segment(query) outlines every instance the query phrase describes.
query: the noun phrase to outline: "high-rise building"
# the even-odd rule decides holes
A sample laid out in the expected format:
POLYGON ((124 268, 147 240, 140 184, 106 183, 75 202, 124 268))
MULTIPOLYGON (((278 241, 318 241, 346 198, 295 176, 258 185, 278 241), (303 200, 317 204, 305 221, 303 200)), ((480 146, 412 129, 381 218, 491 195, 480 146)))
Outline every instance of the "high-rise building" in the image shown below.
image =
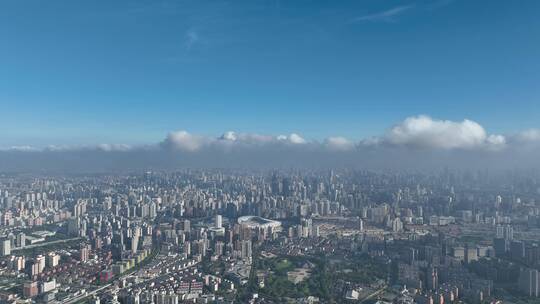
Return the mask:
POLYGON ((183 252, 186 256, 190 256, 191 254, 191 243, 189 241, 185 241, 187 242, 184 242, 183 248, 183 252))
POLYGON ((38 273, 42 273, 45 268, 46 264, 46 260, 45 256, 41 255, 38 255, 35 259, 36 262, 38 266, 38 273))
POLYGON ((5 238, 7 239, 2 239, 0 242, 0 252, 2 256, 6 256, 11 254, 11 243, 10 239, 9 239, 5 238))
POLYGON ((89 250, 87 246, 86 245, 82 245, 80 248, 79 253, 79 257, 81 262, 86 262, 88 260, 89 256, 89 250))
POLYGON ((512 241, 510 244, 510 254, 511 258, 516 260, 520 260, 525 258, 525 243, 521 241, 512 241))
POLYGON ((503 235, 504 239, 509 240, 507 241, 512 241, 514 239, 513 236, 513 227, 510 225, 505 225, 503 229, 503 235))
POLYGON ((252 244, 251 240, 244 240, 242 241, 241 242, 241 258, 250 258, 252 255, 252 244))
POLYGON ((23 296, 26 298, 30 298, 34 297, 38 295, 38 283, 36 282, 25 282, 23 285, 23 296))
POLYGON ((207 248, 206 245, 206 241, 204 240, 197 240, 199 241, 195 241, 195 248, 198 254, 204 257, 205 255, 206 257, 206 252, 207 248))
POLYGON ((399 217, 396 217, 392 222, 392 230, 395 232, 399 232, 403 231, 403 224, 399 217))
POLYGON ((39 290, 40 293, 46 293, 56 288, 56 281, 54 278, 49 281, 43 282, 40 283, 39 290))
POLYGON ((495 238, 493 242, 493 248, 494 246, 495 254, 498 256, 504 256, 506 253, 508 249, 508 242, 506 239, 502 238, 495 238))
POLYGON ((360 232, 363 232, 364 230, 364 222, 362 218, 358 218, 358 228, 360 232))
POLYGON ((156 203, 152 201, 153 202, 150 202, 148 209, 149 209, 148 216, 151 218, 155 218, 157 215, 157 207, 156 203))
POLYGON ((314 225, 313 227, 313 231, 312 233, 313 237, 317 238, 320 237, 320 230, 319 225, 314 225))
POLYGON ((428 270, 426 277, 427 288, 430 290, 437 290, 439 286, 438 283, 438 272, 437 268, 431 267, 429 267, 428 270))
POLYGON ((16 239, 16 247, 20 248, 24 248, 26 244, 26 237, 25 233, 21 232, 17 234, 16 239))
POLYGON ((191 232, 190 221, 186 219, 185 221, 184 219, 183 225, 183 229, 186 233, 190 233, 191 232))
POLYGON ((500 225, 497 225, 496 228, 496 238, 504 238, 504 226, 500 225))
POLYGON ((25 262, 25 274, 26 272, 29 276, 33 276, 39 274, 39 263, 35 260, 28 260, 26 261, 25 262))
POLYGON ((53 252, 50 252, 46 257, 46 266, 50 268, 56 267, 59 263, 60 257, 59 255, 53 252))
POLYGON ((73 214, 76 218, 77 217, 84 215, 86 212, 87 205, 87 201, 85 200, 78 200, 76 204, 74 205, 73 210, 73 214))
POLYGON ((14 224, 13 223, 12 212, 9 210, 7 210, 2 216, 2 225, 6 226, 14 224))
POLYGON ((73 236, 79 236, 80 219, 77 217, 76 217, 68 220, 68 235, 73 236))
POLYGON ((216 215, 214 219, 214 226, 217 228, 222 228, 222 216, 220 215, 216 215))
POLYGON ((131 251, 132 253, 136 253, 138 249, 138 246, 140 235, 139 233, 140 229, 134 229, 133 235, 131 238, 131 251))
POLYGON ((540 297, 540 285, 539 274, 538 270, 534 269, 523 269, 520 271, 519 282, 519 288, 521 292, 528 296, 533 297, 540 297))
POLYGON ((12 270, 19 271, 24 270, 25 266, 25 260, 24 256, 20 256, 14 257, 12 256, 9 262, 9 268, 12 270))

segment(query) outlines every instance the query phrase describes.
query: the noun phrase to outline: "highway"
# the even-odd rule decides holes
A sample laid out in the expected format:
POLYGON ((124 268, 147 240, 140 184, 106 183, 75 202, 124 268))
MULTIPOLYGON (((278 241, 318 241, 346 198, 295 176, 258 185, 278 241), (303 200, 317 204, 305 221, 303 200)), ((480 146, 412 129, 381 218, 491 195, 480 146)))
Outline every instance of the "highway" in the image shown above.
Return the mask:
POLYGON ((69 304, 76 303, 76 302, 92 296, 100 291, 109 287, 113 284, 109 283, 90 292, 79 296, 74 298, 71 298, 60 303, 65 304, 69 304))

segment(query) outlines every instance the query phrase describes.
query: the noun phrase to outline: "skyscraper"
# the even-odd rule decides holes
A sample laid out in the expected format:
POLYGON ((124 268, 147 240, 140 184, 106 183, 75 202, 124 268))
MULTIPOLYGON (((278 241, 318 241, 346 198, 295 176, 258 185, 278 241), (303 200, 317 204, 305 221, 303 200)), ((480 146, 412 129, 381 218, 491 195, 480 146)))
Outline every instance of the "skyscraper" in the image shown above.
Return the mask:
POLYGON ((3 255, 1 256, 6 256, 11 254, 11 242, 10 240, 6 238, 7 239, 2 239, 0 242, 0 253, 3 255))
POLYGON ((214 219, 214 226, 217 228, 222 228, 222 216, 220 215, 216 215, 214 219))
POLYGON ((522 269, 520 273, 519 280, 519 288, 521 292, 528 296, 533 297, 539 297, 540 295, 539 274, 538 270, 534 269, 522 269))

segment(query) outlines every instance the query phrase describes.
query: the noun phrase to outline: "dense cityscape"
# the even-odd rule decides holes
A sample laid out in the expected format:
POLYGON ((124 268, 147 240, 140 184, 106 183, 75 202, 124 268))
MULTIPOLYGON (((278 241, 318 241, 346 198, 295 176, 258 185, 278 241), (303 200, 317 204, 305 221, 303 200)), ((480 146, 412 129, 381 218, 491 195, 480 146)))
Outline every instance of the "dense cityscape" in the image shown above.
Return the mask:
POLYGON ((120 0, 92 1, 70 0, 0 0, 0 304, 540 304, 540 0, 338 0, 120 0))
POLYGON ((536 173, 489 174, 485 171, 458 173, 447 170, 434 174, 381 173, 351 170, 289 171, 186 170, 175 172, 147 172, 139 174, 76 176, 41 176, 22 174, 3 174, 0 178, 1 229, 0 298, 3 303, 246 303, 502 303, 528 303, 539 297, 540 233, 540 180, 536 173))

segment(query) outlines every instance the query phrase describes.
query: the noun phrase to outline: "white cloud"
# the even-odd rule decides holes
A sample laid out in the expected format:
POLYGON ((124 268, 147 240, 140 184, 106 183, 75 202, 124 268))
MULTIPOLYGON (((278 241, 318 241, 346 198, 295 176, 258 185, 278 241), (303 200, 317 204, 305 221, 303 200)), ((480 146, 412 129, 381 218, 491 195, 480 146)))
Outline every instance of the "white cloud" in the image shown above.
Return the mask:
POLYGON ((435 120, 428 116, 420 115, 421 116, 410 117, 391 128, 384 137, 384 141, 390 144, 424 148, 453 149, 468 149, 488 147, 491 145, 503 145, 506 139, 500 135, 488 135, 483 127, 479 124, 473 121, 466 119, 460 122, 445 120, 435 120))
POLYGON ((406 5, 402 6, 399 6, 383 11, 377 13, 369 14, 357 17, 353 19, 353 22, 379 22, 377 21, 389 22, 394 21, 396 16, 400 15, 414 7, 413 5, 406 5))
POLYGON ((249 144, 262 144, 269 143, 275 141, 275 137, 268 135, 264 135, 252 133, 244 133, 238 135, 238 140, 244 143, 249 144))
POLYGON ((271 142, 277 140, 273 136, 256 134, 254 133, 237 133, 233 131, 228 131, 221 135, 217 140, 228 142, 235 142, 241 144, 262 144, 271 142))
POLYGON ((222 148, 229 151, 233 148, 248 147, 256 147, 265 145, 280 144, 286 143, 294 145, 306 144, 308 142, 295 132, 287 136, 282 135, 278 136, 263 135, 252 133, 237 133, 233 131, 228 131, 217 137, 208 137, 199 135, 195 135, 183 130, 169 133, 165 139, 161 144, 161 146, 167 149, 194 152, 207 147, 222 148))
POLYGON ((6 148, 0 149, 0 151, 4 151, 19 152, 36 152, 41 150, 37 148, 32 146, 24 145, 22 146, 13 146, 6 148))
POLYGON ((358 144, 363 147, 374 147, 378 146, 384 142, 383 138, 375 136, 373 136, 361 140, 358 144))
POLYGON ((289 135, 288 139, 290 143, 295 144, 305 144, 307 141, 299 135, 295 133, 293 133, 289 135))
POLYGON ((107 152, 114 151, 121 151, 123 152, 131 150, 133 148, 129 145, 123 144, 99 144, 98 146, 97 144, 97 149, 103 151, 107 152))
POLYGON ((189 29, 191 30, 186 31, 185 36, 185 40, 184 45, 185 43, 185 48, 189 51, 199 40, 200 38, 198 32, 193 29, 189 29))
POLYGON ((162 143, 165 147, 175 150, 178 150, 190 152, 194 152, 198 150, 205 145, 208 141, 208 139, 202 136, 194 135, 191 134, 186 131, 182 130, 181 131, 177 131, 169 133, 166 138, 162 143))
POLYGON ((352 150, 350 149, 354 148, 354 143, 343 137, 338 136, 336 137, 331 137, 327 138, 324 142, 327 147, 332 150, 343 151, 352 150))
POLYGON ((513 139, 521 143, 525 143, 540 142, 540 129, 530 129, 517 133, 519 134, 513 136, 513 139))
POLYGON ((0 149, 0 151, 32 152, 62 152, 85 151, 91 151, 114 152, 127 152, 136 149, 143 149, 149 146, 142 146, 134 147, 130 145, 124 144, 99 144, 97 145, 49 145, 45 147, 37 147, 28 145, 22 146, 13 146, 8 148, 0 149))
POLYGON ((141 147, 134 147, 130 145, 124 144, 112 144, 102 143, 104 144, 90 145, 50 145, 42 149, 42 151, 53 152, 60 152, 81 151, 91 151, 114 152, 127 152, 141 147))
POLYGON ((232 131, 227 131, 229 132, 225 132, 221 137, 220 135, 219 139, 231 141, 236 141, 237 139, 236 133, 232 131))
POLYGON ((504 146, 506 143, 506 139, 504 136, 500 135, 489 135, 486 140, 487 143, 491 145, 498 146, 504 146))
POLYGON ((292 144, 303 144, 307 143, 307 141, 299 135, 295 133, 291 133, 290 135, 278 135, 276 138, 277 141, 282 142, 286 142, 292 144))
POLYGON ((21 145, 0 149, 2 151, 30 152, 28 151, 61 152, 92 151, 104 152, 116 152, 164 150, 195 153, 199 151, 205 151, 218 154, 224 152, 231 153, 235 152, 264 153, 272 151, 278 151, 286 156, 288 152, 301 153, 321 152, 328 153, 343 151, 371 151, 379 149, 387 151, 394 148, 405 147, 438 150, 496 151, 518 149, 522 146, 528 146, 535 149, 540 145, 540 129, 532 129, 508 136, 487 133, 485 129, 477 122, 466 119, 461 121, 439 120, 424 115, 420 115, 407 118, 390 128, 385 134, 371 137, 355 142, 340 136, 333 136, 319 141, 315 140, 307 140, 297 133, 292 133, 288 135, 265 135, 253 133, 239 133, 232 131, 228 131, 217 137, 193 134, 183 130, 170 132, 160 143, 145 145, 107 144, 87 145, 53 145, 42 148, 21 145))

